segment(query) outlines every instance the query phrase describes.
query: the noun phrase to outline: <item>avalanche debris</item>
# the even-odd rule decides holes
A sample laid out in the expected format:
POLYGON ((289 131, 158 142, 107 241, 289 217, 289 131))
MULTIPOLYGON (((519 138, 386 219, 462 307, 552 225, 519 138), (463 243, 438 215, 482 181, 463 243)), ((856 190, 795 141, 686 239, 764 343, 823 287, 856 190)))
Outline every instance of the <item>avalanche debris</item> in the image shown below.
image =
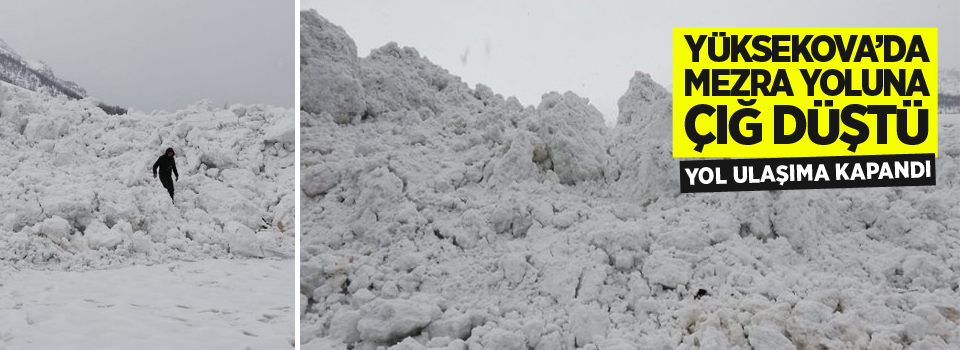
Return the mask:
POLYGON ((213 109, 206 100, 174 113, 130 113, 119 117, 105 114, 93 99, 71 100, 64 96, 36 93, 4 83, 0 88, 0 218, 0 263, 21 267, 84 269, 143 263, 225 257, 291 257, 294 240, 294 115, 287 109, 259 106, 234 106, 229 110, 213 109), (159 182, 152 177, 151 165, 166 147, 176 148, 179 173, 176 204, 172 204, 159 182))
POLYGON ((301 13, 302 132, 301 263, 302 337, 303 349, 862 349, 954 348, 960 346, 958 282, 960 275, 960 141, 956 126, 941 126, 937 187, 854 189, 679 195, 677 161, 671 157, 671 94, 643 73, 634 76, 621 100, 617 126, 608 130, 597 110, 573 93, 547 93, 538 107, 523 107, 515 98, 505 98, 480 85, 473 89, 415 51, 391 43, 359 59, 354 43, 341 28, 312 11, 301 13))

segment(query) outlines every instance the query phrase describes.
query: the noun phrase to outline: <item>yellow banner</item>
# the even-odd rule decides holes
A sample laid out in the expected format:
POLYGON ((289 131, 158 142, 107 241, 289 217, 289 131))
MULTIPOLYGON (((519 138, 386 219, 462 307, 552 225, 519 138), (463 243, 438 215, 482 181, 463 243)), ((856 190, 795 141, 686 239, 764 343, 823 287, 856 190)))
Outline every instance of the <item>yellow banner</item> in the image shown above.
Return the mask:
POLYGON ((803 157, 937 153, 937 28, 674 28, 673 34, 673 157, 803 157))

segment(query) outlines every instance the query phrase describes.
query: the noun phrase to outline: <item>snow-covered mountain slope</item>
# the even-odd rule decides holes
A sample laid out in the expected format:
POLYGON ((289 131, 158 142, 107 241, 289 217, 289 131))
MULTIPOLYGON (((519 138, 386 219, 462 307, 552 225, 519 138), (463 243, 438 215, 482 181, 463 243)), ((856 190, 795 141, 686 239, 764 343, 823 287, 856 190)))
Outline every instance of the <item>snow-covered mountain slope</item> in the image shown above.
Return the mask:
POLYGON ((214 109, 205 101, 172 114, 108 116, 90 99, 77 100, 37 93, 5 84, 0 114, 0 228, 0 263, 16 266, 80 269, 184 259, 189 260, 223 257, 291 257, 294 244, 294 115, 289 109, 237 105, 228 110, 214 109), (179 174, 176 203, 172 203, 161 183, 152 177, 151 167, 167 146, 176 149, 179 174))
POLYGON ((607 130, 598 111, 573 93, 547 93, 536 108, 496 94, 480 84, 474 89, 410 49, 391 43, 358 59, 353 41, 341 29, 313 12, 301 12, 301 153, 301 340, 305 349, 661 349, 937 349, 960 347, 960 145, 960 131, 955 124, 941 126, 937 187, 854 189, 679 195, 677 161, 670 156, 671 95, 643 72, 633 77, 621 102, 617 126, 607 130))
POLYGON ((48 90, 54 94, 61 95, 76 99, 87 97, 85 89, 73 82, 58 78, 47 64, 41 61, 29 61, 20 56, 0 38, 0 81, 1 81, 33 91, 48 90))

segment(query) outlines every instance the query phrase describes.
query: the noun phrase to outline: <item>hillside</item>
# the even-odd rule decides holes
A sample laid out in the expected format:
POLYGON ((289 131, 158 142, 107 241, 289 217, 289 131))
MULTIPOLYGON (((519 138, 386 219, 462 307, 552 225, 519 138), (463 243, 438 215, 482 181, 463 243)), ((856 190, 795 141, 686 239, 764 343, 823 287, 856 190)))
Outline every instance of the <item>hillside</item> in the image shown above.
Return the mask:
POLYGON ((73 99, 80 99, 86 97, 85 89, 73 82, 58 78, 50 67, 42 61, 29 61, 25 59, 0 39, 0 81, 36 92, 46 90, 56 95, 63 95, 73 99))

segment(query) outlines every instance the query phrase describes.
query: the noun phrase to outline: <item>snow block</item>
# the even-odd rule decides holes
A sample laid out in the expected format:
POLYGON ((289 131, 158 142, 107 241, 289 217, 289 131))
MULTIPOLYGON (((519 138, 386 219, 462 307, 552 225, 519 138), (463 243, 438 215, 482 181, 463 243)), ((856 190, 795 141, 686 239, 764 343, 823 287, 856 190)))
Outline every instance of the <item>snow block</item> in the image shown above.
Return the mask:
POLYGON ((690 279, 692 274, 692 270, 689 264, 685 261, 671 257, 664 253, 658 251, 644 260, 642 270, 643 274, 647 279, 651 283, 659 284, 668 288, 675 288, 681 285, 685 285, 690 279))
POLYGON ((266 129, 264 135, 264 141, 270 142, 281 143, 287 146, 293 145, 295 141, 295 119, 292 110, 283 114, 283 117, 275 124, 266 129))
POLYGON ((330 328, 329 332, 332 337, 340 340, 346 344, 350 344, 358 342, 361 340, 358 328, 358 323, 362 316, 361 312, 357 310, 338 310, 330 320, 330 328))
POLYGON ((72 228, 71 224, 66 220, 58 216, 53 216, 53 217, 46 219, 35 227, 37 233, 52 239, 65 239, 71 234, 72 228))
POLYGON ((441 315, 440 309, 435 305, 431 305, 400 299, 378 299, 364 305, 361 309, 362 315, 357 324, 361 340, 384 344, 393 343, 422 330, 441 315))
POLYGON ((95 249, 105 248, 110 249, 116 248, 122 241, 123 237, 118 231, 110 229, 104 224, 98 221, 93 221, 86 229, 84 232, 84 236, 87 240, 90 248, 95 249))
POLYGON ((466 314, 455 315, 457 316, 446 317, 432 322, 426 329, 432 338, 441 337, 447 337, 453 339, 460 339, 465 340, 470 336, 470 332, 474 325, 471 317, 466 314))
POLYGON ((239 222, 231 221, 224 224, 224 234, 231 253, 241 256, 248 257, 262 258, 264 254, 259 241, 254 231, 239 222))

